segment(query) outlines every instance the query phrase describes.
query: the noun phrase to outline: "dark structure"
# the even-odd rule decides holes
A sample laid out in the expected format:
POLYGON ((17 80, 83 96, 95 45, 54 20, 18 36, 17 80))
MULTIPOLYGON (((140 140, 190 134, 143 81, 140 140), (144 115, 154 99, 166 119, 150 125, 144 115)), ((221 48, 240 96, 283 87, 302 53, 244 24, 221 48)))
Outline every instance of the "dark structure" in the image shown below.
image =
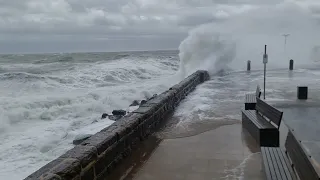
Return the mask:
POLYGON ((294 65, 294 61, 291 59, 289 62, 289 70, 293 70, 294 65))
POLYGON ((247 71, 250 71, 251 69, 251 61, 249 59, 247 62, 247 71))
POLYGON ((245 110, 255 110, 256 108, 256 100, 257 96, 259 99, 261 95, 261 89, 259 85, 258 85, 256 89, 256 93, 254 94, 246 94, 245 97, 245 110))
POLYGON ((308 87, 304 86, 298 86, 297 89, 297 98, 301 100, 305 100, 308 99, 308 87))
POLYGON ((252 136, 257 142, 260 146, 273 147, 279 147, 279 128, 280 126, 283 113, 265 102, 259 98, 256 98, 257 103, 256 104, 256 110, 242 110, 242 125, 252 136))
POLYGON ((112 113, 113 115, 117 115, 122 116, 126 115, 127 112, 124 110, 113 110, 112 113))
POLYGON ((55 180, 63 179, 74 180, 96 180, 105 179, 124 158, 130 155, 133 150, 145 139, 159 127, 160 123, 164 121, 174 110, 181 100, 189 93, 194 90, 197 85, 209 79, 209 74, 205 71, 197 71, 173 87, 159 95, 149 100, 135 111, 123 117, 108 127, 95 134, 83 142, 51 162, 41 168, 29 176, 24 180, 34 180, 38 179, 55 180))
POLYGON ((109 115, 107 113, 103 113, 101 117, 101 119, 104 119, 108 117, 109 115))

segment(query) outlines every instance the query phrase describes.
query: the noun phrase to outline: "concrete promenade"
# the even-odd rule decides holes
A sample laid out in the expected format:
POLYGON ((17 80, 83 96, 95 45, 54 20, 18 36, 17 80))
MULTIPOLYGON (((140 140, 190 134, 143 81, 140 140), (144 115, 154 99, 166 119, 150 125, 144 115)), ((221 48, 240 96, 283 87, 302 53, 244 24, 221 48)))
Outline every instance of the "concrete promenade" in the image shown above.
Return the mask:
MULTIPOLYGON (((196 93, 207 93, 211 101, 206 103, 215 103, 211 110, 207 109, 205 113, 210 117, 203 121, 199 121, 196 116, 192 116, 194 123, 189 124, 188 130, 176 128, 168 128, 179 122, 179 116, 173 116, 173 118, 168 120, 168 125, 153 136, 158 142, 153 144, 154 140, 145 142, 144 148, 139 150, 140 158, 136 155, 134 160, 132 157, 127 165, 121 167, 114 179, 153 180, 236 180, 240 179, 249 180, 260 180, 265 179, 264 170, 262 164, 262 158, 259 147, 251 136, 242 128, 241 121, 241 114, 240 110, 244 105, 244 94, 250 91, 254 91, 257 84, 261 84, 261 72, 246 74, 227 75, 223 77, 218 77, 202 85, 183 103, 181 108, 185 108, 187 103, 194 104, 192 96, 197 96, 196 93), (221 91, 209 94, 208 89, 214 91, 214 88, 220 88, 221 91)), ((288 71, 282 72, 275 71, 270 75, 267 93, 267 102, 284 111, 283 122, 280 127, 280 146, 283 147, 287 136, 288 130, 287 125, 291 126, 308 123, 307 118, 314 122, 317 118, 318 111, 317 107, 320 107, 320 97, 317 96, 319 89, 308 77, 300 73, 292 74, 291 71, 288 77, 288 71), (309 91, 309 100, 305 101, 296 101, 296 86, 300 84, 312 86, 309 91), (296 82, 292 81, 295 77, 296 82)), ((302 127, 309 127, 307 124, 302 127)))
POLYGON ((147 161, 135 175, 133 179, 138 180, 161 180, 165 179, 190 180, 229 179, 253 179, 258 180, 264 178, 261 165, 261 156, 259 152, 259 149, 251 137, 247 133, 242 131, 241 124, 237 123, 237 124, 221 126, 214 130, 211 130, 194 136, 183 138, 163 140, 158 147, 147 161))

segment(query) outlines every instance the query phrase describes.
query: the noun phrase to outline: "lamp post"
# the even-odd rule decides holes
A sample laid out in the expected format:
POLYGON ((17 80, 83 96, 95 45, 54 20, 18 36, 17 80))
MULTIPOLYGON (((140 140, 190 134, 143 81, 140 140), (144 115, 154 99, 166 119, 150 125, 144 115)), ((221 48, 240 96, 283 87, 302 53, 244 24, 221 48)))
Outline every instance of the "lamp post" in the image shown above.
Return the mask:
POLYGON ((284 36, 284 49, 285 57, 288 58, 287 56, 286 49, 287 39, 289 35, 290 37, 290 34, 284 34, 281 36, 284 36))
POLYGON ((266 65, 268 62, 268 56, 266 52, 267 46, 268 45, 265 45, 263 58, 264 70, 264 100, 265 98, 265 93, 266 79, 266 65))

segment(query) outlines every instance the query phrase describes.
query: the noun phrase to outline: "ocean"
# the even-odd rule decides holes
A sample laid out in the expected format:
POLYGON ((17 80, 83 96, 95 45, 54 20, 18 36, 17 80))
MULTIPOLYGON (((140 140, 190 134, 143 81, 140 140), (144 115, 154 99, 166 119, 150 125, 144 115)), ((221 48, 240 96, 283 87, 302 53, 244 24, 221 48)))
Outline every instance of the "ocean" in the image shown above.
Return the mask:
POLYGON ((122 109, 127 110, 132 101, 145 99, 155 94, 161 93, 180 80, 179 78, 173 78, 179 67, 178 51, 156 51, 152 52, 126 52, 104 53, 84 53, 52 54, 0 55, 0 150, 0 179, 22 179, 75 145, 71 143, 78 134, 93 134, 115 122, 101 117, 102 113, 110 113, 115 109, 122 109))
MULTIPOLYGON (((166 139, 189 137, 227 124, 241 123, 240 109, 243 104, 244 95, 249 92, 254 93, 257 84, 263 85, 263 77, 262 64, 259 59, 252 62, 256 64, 250 73, 245 71, 246 62, 236 58, 231 62, 223 56, 213 56, 197 62, 193 59, 183 59, 182 51, 152 51, 148 52, 83 53, 53 54, 0 55, 0 168, 0 179, 22 179, 73 147, 72 142, 77 135, 86 134, 93 134, 112 124, 114 121, 100 118, 103 113, 110 113, 117 108, 127 110, 132 101, 145 99, 155 94, 160 94, 196 70, 201 69, 209 70, 211 80, 202 84, 184 100, 180 104, 164 130, 156 135, 166 139), (183 72, 180 67, 187 67, 183 72)), ((269 101, 282 101, 296 98, 296 86, 305 85, 310 87, 310 99, 320 101, 318 93, 320 89, 320 66, 318 62, 308 62, 303 65, 296 65, 293 72, 288 71, 288 67, 268 67, 266 95, 269 101)), ((271 63, 277 61, 271 59, 271 63)))

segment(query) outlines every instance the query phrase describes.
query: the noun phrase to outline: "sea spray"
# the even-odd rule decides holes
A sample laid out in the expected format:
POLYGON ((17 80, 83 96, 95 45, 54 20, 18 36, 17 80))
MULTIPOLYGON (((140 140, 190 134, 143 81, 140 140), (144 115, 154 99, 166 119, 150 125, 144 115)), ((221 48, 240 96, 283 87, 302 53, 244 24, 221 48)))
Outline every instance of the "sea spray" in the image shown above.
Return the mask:
POLYGON ((214 27, 214 24, 206 24, 198 27, 194 29, 189 32, 189 36, 179 45, 180 69, 181 77, 185 77, 190 74, 199 69, 206 70, 211 74, 224 69, 235 57, 236 47, 235 43, 231 41, 228 35, 220 33, 213 31, 214 27))
POLYGON ((251 6, 241 13, 236 14, 231 14, 224 19, 220 20, 216 20, 210 23, 201 25, 191 30, 185 40, 182 41, 179 47, 180 66, 179 73, 182 78, 199 69, 203 69, 207 70, 212 74, 224 69, 228 66, 235 70, 244 70, 247 60, 251 60, 252 64, 252 69, 263 69, 262 58, 265 43, 268 45, 269 62, 268 69, 283 68, 287 68, 290 59, 294 59, 296 65, 304 65, 316 61, 317 52, 316 48, 319 43, 319 18, 316 16, 312 16, 309 12, 313 10, 310 6, 303 6, 303 2, 289 1, 284 1, 274 4, 267 4, 259 6, 251 6), (290 34, 287 40, 286 48, 284 48, 284 39, 283 34, 290 34))

